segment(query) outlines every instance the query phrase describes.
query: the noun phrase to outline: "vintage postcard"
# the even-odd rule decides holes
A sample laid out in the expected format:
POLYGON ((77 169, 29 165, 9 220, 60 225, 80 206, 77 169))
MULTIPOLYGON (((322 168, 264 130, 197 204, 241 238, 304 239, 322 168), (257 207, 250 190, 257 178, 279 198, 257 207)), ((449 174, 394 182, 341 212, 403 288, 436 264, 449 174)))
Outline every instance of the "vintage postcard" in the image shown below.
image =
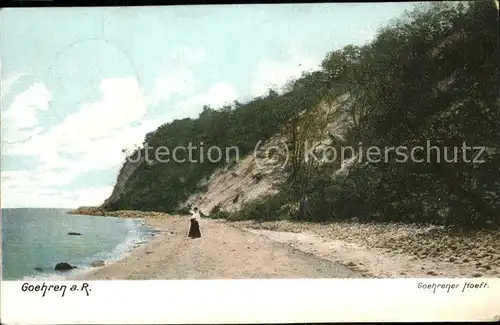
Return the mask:
POLYGON ((257 4, 121 7, 9 8, 1 11, 1 151, 2 323, 179 323, 492 320, 500 314, 500 173, 499 27, 498 1, 445 2, 257 4), (74 306, 87 305, 85 313, 74 306))

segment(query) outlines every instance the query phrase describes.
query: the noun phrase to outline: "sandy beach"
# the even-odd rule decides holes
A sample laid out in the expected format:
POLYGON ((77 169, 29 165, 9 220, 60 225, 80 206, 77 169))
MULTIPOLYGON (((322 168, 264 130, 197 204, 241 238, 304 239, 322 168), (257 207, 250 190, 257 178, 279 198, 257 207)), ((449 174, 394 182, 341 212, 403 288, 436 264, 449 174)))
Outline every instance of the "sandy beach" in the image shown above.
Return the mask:
POLYGON ((146 218, 148 224, 161 230, 152 241, 137 248, 133 253, 114 263, 100 267, 70 278, 75 279, 100 280, 127 279, 147 280, 152 279, 224 279, 279 278, 338 278, 361 277, 362 275, 338 263, 318 257, 264 237, 229 225, 221 221, 204 219, 200 221, 202 237, 197 239, 191 239, 187 237, 189 226, 189 217, 165 217, 146 218))
MULTIPOLYGON (((419 252, 436 245, 428 240, 415 241, 414 236, 424 236, 415 229, 383 225, 384 231, 376 230, 374 226, 345 224, 322 225, 316 224, 235 222, 207 219, 200 220, 202 238, 192 239, 187 237, 190 216, 174 216, 158 213, 144 213, 128 212, 117 215, 124 217, 143 217, 146 222, 160 231, 151 241, 140 246, 119 261, 100 267, 93 268, 69 279, 105 280, 120 279, 224 279, 279 278, 374 278, 429 277, 498 277, 500 260, 497 255, 497 237, 475 237, 479 252, 471 245, 454 253, 454 260, 434 254, 416 256, 403 249, 407 243, 412 243, 412 250, 419 252), (487 239, 492 243, 489 247, 486 243, 487 239)), ((437 236, 435 240, 456 248, 456 242, 437 236)), ((475 242, 473 237, 469 242, 475 242)))

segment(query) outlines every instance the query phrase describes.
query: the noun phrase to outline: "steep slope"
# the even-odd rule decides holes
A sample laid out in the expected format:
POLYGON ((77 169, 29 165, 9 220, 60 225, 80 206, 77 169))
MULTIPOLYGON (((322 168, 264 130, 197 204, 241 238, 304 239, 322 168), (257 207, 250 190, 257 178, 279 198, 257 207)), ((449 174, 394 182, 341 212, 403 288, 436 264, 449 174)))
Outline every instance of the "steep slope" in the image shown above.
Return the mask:
POLYGON ((117 180, 112 193, 110 197, 105 200, 101 207, 106 210, 112 208, 120 199, 126 189, 127 182, 137 169, 144 160, 141 156, 141 159, 136 161, 127 159, 126 161, 120 170, 118 175, 117 180))
MULTIPOLYGON (((187 201, 183 203, 180 207, 198 207, 204 214, 208 214, 217 205, 222 211, 233 212, 242 208, 243 204, 278 193, 277 187, 286 179, 285 165, 289 164, 288 150, 284 148, 289 139, 287 131, 284 127, 282 130, 258 147, 256 151, 246 157, 232 167, 227 166, 215 171, 208 180, 199 185, 207 190, 191 195, 187 201)), ((327 126, 321 131, 322 136, 316 144, 331 145, 332 141, 331 135, 341 138, 345 138, 353 121, 345 109, 349 98, 348 94, 343 94, 331 102, 324 100, 318 106, 311 109, 302 111, 298 116, 303 117, 315 112, 322 115, 327 126)), ((345 172, 348 168, 345 162, 341 171, 345 172)))

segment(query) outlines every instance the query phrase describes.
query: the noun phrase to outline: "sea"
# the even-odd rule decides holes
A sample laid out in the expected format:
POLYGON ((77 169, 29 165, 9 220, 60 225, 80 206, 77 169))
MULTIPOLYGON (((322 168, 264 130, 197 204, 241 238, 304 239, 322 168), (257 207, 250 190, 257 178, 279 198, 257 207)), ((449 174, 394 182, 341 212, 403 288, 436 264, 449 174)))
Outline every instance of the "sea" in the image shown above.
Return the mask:
POLYGON ((2 280, 51 280, 64 279, 79 272, 84 272, 89 269, 93 261, 102 260, 108 262, 113 262, 125 256, 138 246, 149 241, 157 230, 147 225, 140 219, 136 219, 96 216, 76 215, 68 214, 68 209, 54 209, 21 208, 17 209, 1 209, 2 233, 2 280), (56 263, 65 262, 77 267, 70 271, 54 271, 56 263), (69 235, 70 231, 82 234, 80 235, 69 235))

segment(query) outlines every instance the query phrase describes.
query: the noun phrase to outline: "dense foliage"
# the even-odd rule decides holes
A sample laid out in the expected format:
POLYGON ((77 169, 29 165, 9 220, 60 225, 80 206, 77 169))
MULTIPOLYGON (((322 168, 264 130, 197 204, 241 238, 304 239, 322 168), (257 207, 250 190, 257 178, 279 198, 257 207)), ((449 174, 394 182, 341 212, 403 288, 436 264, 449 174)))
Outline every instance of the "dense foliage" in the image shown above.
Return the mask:
MULTIPOLYGON (((498 65, 499 49, 498 12, 492 1, 466 3, 435 3, 419 7, 380 31, 373 42, 362 47, 349 46, 327 54, 320 71, 308 74, 291 84, 289 92, 281 95, 271 91, 268 96, 221 109, 205 108, 197 120, 179 120, 165 125, 145 138, 150 145, 181 145, 203 141, 207 147, 215 143, 220 147, 237 145, 241 156, 249 153, 258 140, 267 139, 304 109, 313 108, 322 100, 349 91, 350 103, 343 108, 352 116, 352 131, 347 141, 354 146, 362 142, 363 148, 415 147, 419 146, 440 148, 416 152, 414 161, 397 161, 401 156, 392 150, 383 163, 361 161, 345 176, 332 178, 332 168, 297 165, 278 196, 245 205, 244 209, 232 215, 233 219, 259 219, 296 218, 296 202, 307 192, 311 199, 311 214, 306 217, 310 221, 356 218, 360 220, 446 223, 469 226, 499 225, 500 221, 500 157, 497 146, 500 142, 500 123, 498 65), (469 147, 485 147, 478 164, 470 161, 480 151, 470 148, 463 160, 464 143, 469 147), (300 173, 300 168, 308 168, 307 177, 300 173)), ((115 208, 170 211, 198 189, 199 182, 221 164, 142 164, 128 184, 129 190, 115 208)))
POLYGON ((331 54, 323 64, 328 71, 342 70, 354 99, 351 109, 360 117, 355 129, 355 142, 362 141, 363 147, 376 146, 380 148, 403 146, 410 148, 421 146, 426 148, 425 152, 415 155, 416 159, 424 159, 424 163, 409 159, 406 163, 398 162, 393 152, 386 163, 370 163, 359 166, 346 178, 331 183, 318 176, 315 186, 328 189, 315 192, 317 205, 314 216, 321 219, 358 217, 365 220, 389 221, 429 222, 480 226, 500 223, 500 157, 497 146, 500 142, 499 76, 498 71, 499 45, 498 12, 492 2, 471 2, 468 7, 461 4, 437 3, 426 10, 417 10, 382 31, 373 43, 363 48, 352 48, 331 54), (487 147, 476 162, 471 161, 482 149, 463 151, 464 142, 468 147, 487 147), (436 146, 439 150, 427 150, 428 146, 436 146), (346 58, 339 63, 339 58, 346 58))

